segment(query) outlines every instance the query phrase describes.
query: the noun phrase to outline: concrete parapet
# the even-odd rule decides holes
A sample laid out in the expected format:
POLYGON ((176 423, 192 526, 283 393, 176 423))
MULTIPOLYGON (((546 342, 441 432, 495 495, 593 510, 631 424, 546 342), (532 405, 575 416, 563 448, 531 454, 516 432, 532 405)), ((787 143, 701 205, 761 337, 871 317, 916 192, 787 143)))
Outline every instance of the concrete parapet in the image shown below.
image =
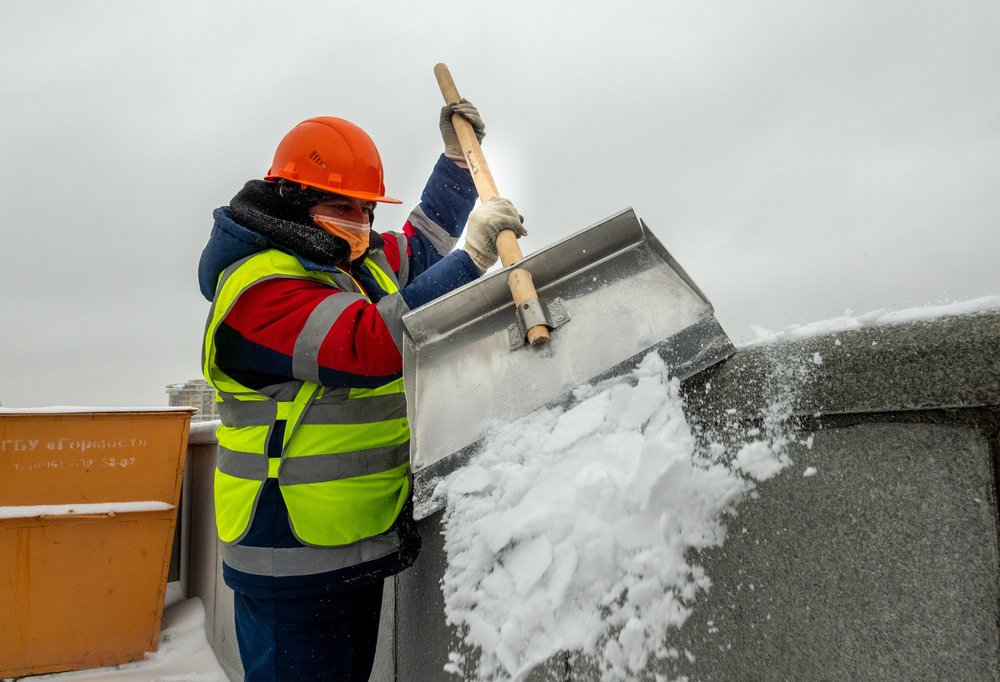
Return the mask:
POLYGON ((792 452, 794 466, 760 486, 760 499, 741 508, 724 546, 699 557, 714 585, 670 643, 686 655, 656 666, 665 674, 701 680, 769 679, 828 680, 997 679, 998 659, 997 527, 990 445, 980 432, 964 426, 921 423, 868 423, 817 430, 811 450, 800 446, 792 452), (814 477, 801 476, 808 466, 818 470, 814 477))
POLYGON ((240 680, 244 677, 237 646, 234 623, 232 591, 223 583, 221 554, 215 528, 214 513, 213 483, 217 454, 217 444, 212 423, 195 426, 190 436, 183 497, 182 518, 189 519, 188 530, 189 555, 186 562, 187 570, 182 577, 182 586, 187 597, 200 597, 204 605, 206 616, 206 636, 221 666, 231 680, 240 680))
MULTIPOLYGON (((795 443, 789 452, 795 464, 759 487, 760 498, 742 506, 730 522, 727 543, 696 558, 714 582, 710 591, 697 599, 689 620, 667 642, 681 654, 654 662, 647 673, 669 679, 714 680, 955 679, 1000 680, 1000 565, 997 506, 1000 398, 1000 312, 851 330, 743 348, 729 360, 691 379, 683 385, 690 419, 700 430, 724 435, 766 418, 773 404, 782 402, 793 427, 812 447, 795 443)), ((440 583, 445 567, 440 513, 421 522, 425 548, 416 566, 396 579, 396 680, 455 680, 442 669, 457 641, 444 620, 440 583)), ((598 678, 574 657, 565 657, 531 674, 530 679, 579 680, 598 678)))
POLYGON ((878 413, 1000 405, 1000 312, 974 315, 947 317, 901 325, 869 327, 746 347, 727 360, 689 379, 684 386, 688 405, 698 419, 713 419, 726 410, 736 409, 741 416, 758 414, 780 393, 795 397, 794 412, 800 415, 878 413))

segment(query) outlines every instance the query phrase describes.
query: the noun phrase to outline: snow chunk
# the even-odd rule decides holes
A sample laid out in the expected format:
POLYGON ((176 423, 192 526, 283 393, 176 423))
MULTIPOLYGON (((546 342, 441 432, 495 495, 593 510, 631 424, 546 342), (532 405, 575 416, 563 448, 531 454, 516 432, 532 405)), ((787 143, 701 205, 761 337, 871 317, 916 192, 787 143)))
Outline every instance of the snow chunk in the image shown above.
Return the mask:
POLYGON ((518 594, 525 595, 537 583, 552 564, 553 556, 551 544, 545 535, 537 536, 517 545, 505 558, 502 562, 505 569, 511 574, 518 594))
POLYGON ((791 462, 783 453, 776 457, 767 443, 759 441, 745 445, 738 451, 736 458, 736 462, 739 468, 758 481, 768 480, 778 473, 791 462))

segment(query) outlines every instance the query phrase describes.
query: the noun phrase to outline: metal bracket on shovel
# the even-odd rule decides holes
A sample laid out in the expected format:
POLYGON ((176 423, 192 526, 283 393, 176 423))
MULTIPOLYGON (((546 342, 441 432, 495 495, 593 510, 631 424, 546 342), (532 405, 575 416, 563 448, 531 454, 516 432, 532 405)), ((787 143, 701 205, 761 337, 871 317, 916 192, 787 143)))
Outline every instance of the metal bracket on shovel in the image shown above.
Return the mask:
POLYGON ((536 299, 524 302, 517 309, 516 322, 508 325, 508 333, 510 341, 510 350, 513 351, 528 345, 528 330, 538 325, 543 325, 550 330, 557 328, 570 320, 563 303, 560 299, 556 298, 546 304, 536 299))

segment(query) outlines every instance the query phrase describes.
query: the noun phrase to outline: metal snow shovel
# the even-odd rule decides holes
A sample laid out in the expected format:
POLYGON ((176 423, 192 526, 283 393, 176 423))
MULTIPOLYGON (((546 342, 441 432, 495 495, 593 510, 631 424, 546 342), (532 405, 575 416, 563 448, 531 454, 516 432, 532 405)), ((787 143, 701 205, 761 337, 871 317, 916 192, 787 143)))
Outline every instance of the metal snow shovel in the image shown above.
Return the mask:
MULTIPOLYGON (((629 371, 646 354, 655 348, 681 380, 732 355, 736 349, 715 318, 711 303, 632 210, 627 209, 524 258, 513 233, 506 231, 497 239, 503 267, 404 315, 403 367, 411 434, 411 462, 418 519, 438 510, 430 496, 438 479, 463 465, 475 453, 490 425, 515 419, 566 398, 576 386, 629 371)), ((457 114, 452 118, 481 201, 499 194, 471 125, 457 114)), ((439 63, 434 70, 446 102, 458 102, 459 94, 445 65, 439 63)))

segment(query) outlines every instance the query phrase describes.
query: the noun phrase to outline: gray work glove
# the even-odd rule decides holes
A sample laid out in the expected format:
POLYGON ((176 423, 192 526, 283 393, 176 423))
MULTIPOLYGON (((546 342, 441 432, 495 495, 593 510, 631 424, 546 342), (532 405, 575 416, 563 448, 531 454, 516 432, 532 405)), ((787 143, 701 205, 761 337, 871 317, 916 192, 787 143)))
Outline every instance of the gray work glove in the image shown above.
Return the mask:
POLYGON ((485 125, 475 105, 463 98, 457 103, 445 105, 441 110, 439 125, 441 133, 445 146, 445 156, 454 161, 463 161, 464 157, 459 140, 452 121, 452 114, 457 113, 470 122, 480 143, 482 142, 485 136, 485 125))
POLYGON ((498 253, 496 245, 497 236, 504 230, 510 229, 519 237, 528 234, 522 224, 523 218, 511 202, 503 197, 493 197, 484 203, 480 203, 471 213, 468 221, 463 248, 470 256, 482 274, 498 260, 498 253))

